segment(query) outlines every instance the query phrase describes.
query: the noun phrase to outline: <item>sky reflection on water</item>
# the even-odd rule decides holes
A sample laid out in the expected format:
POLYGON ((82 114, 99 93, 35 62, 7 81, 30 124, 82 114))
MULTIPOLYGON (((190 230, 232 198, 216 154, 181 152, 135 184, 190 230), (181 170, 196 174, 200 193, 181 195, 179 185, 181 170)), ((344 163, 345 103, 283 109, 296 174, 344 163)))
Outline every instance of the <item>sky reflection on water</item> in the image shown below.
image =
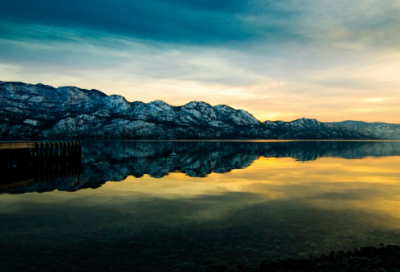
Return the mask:
MULTIPOLYGON (((146 173, 140 178, 130 176, 119 182, 106 182, 96 189, 81 189, 74 192, 53 191, 42 193, 0 194, 1 258, 8 263, 17 263, 24 259, 29 266, 45 267, 51 270, 63 265, 64 267, 106 270, 128 267, 139 267, 143 270, 164 267, 172 270, 195 266, 212 259, 257 264, 262 259, 285 257, 301 257, 310 254, 328 253, 332 250, 350 250, 357 246, 377 245, 382 243, 400 244, 400 156, 395 155, 400 148, 400 142, 392 143, 392 151, 383 156, 357 156, 358 149, 366 150, 364 145, 350 145, 345 154, 353 153, 356 158, 350 159, 328 156, 306 161, 300 161, 292 157, 257 157, 242 169, 232 169, 226 173, 211 173, 203 177, 191 177, 184 173, 171 172, 161 178, 155 178, 146 173)), ((83 164, 83 178, 98 161, 87 159, 83 164)), ((114 161, 113 171, 116 164, 126 167, 126 159, 114 161)), ((158 157, 153 154, 146 161, 152 164, 158 157)), ((70 177, 59 182, 72 182, 70 177)), ((372 150, 380 150, 379 143, 372 150)), ((143 157, 135 161, 143 164, 143 157)), ((111 165, 102 160, 107 167, 111 165)))

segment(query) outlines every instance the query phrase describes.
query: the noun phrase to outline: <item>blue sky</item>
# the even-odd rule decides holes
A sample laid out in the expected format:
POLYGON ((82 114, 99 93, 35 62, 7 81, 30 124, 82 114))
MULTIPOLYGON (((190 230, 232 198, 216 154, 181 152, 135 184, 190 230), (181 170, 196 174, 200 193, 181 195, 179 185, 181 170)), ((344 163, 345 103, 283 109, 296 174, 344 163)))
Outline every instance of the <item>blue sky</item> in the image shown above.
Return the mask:
POLYGON ((76 86, 89 89, 98 89, 106 93, 123 95, 130 101, 150 101, 160 99, 174 105, 181 105, 194 100, 217 104, 225 104, 247 110, 261 120, 291 120, 302 117, 315 118, 324 121, 354 120, 400 122, 400 2, 383 0, 323 1, 298 0, 286 1, 201 0, 197 1, 181 0, 112 1, 98 0, 75 1, 26 0, 0 1, 0 80, 40 83, 56 86, 76 86))

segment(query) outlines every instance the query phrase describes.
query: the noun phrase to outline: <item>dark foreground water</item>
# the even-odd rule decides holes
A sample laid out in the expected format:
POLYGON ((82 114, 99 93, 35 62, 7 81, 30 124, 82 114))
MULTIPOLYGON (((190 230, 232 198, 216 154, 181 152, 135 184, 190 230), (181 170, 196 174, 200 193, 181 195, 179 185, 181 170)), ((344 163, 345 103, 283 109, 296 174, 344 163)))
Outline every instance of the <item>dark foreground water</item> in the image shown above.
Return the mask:
POLYGON ((106 142, 84 142, 81 174, 37 183, 25 188, 22 182, 0 193, 0 271, 187 271, 207 261, 244 263, 256 266, 264 259, 303 257, 313 254, 328 253, 333 250, 351 250, 359 246, 376 246, 380 243, 400 244, 400 142, 163 142, 142 142, 108 141, 106 142), (179 155, 175 158, 169 157, 174 144, 179 155))

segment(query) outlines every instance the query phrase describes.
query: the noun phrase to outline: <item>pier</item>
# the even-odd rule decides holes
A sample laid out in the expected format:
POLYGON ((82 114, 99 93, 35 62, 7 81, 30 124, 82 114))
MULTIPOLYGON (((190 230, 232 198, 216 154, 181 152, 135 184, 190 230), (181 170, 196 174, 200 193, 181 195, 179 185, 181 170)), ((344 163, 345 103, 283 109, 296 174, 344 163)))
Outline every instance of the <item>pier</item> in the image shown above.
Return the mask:
POLYGON ((31 186, 39 182, 54 180, 58 178, 74 176, 81 173, 81 142, 2 142, 0 145, 0 169, 2 176, 0 183, 0 192, 23 187, 31 186))
POLYGON ((69 160, 74 159, 81 158, 81 142, 2 142, 0 145, 0 154, 1 160, 5 160, 10 161, 10 159, 22 160, 31 159, 40 161, 49 160, 69 160))

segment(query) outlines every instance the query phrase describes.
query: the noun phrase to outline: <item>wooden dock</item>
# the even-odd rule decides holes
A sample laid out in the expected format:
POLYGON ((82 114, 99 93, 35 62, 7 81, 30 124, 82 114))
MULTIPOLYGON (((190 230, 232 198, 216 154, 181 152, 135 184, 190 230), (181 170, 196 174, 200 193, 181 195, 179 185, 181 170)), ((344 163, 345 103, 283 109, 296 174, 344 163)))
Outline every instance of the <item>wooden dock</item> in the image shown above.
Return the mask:
POLYGON ((46 160, 69 160, 77 158, 81 158, 81 142, 0 142, 0 154, 1 160, 8 159, 23 159, 46 160))
POLYGON ((0 142, 0 170, 2 177, 0 180, 0 192, 23 187, 30 186, 39 182, 53 180, 58 178, 79 175, 81 170, 81 157, 82 155, 80 142, 0 142))

